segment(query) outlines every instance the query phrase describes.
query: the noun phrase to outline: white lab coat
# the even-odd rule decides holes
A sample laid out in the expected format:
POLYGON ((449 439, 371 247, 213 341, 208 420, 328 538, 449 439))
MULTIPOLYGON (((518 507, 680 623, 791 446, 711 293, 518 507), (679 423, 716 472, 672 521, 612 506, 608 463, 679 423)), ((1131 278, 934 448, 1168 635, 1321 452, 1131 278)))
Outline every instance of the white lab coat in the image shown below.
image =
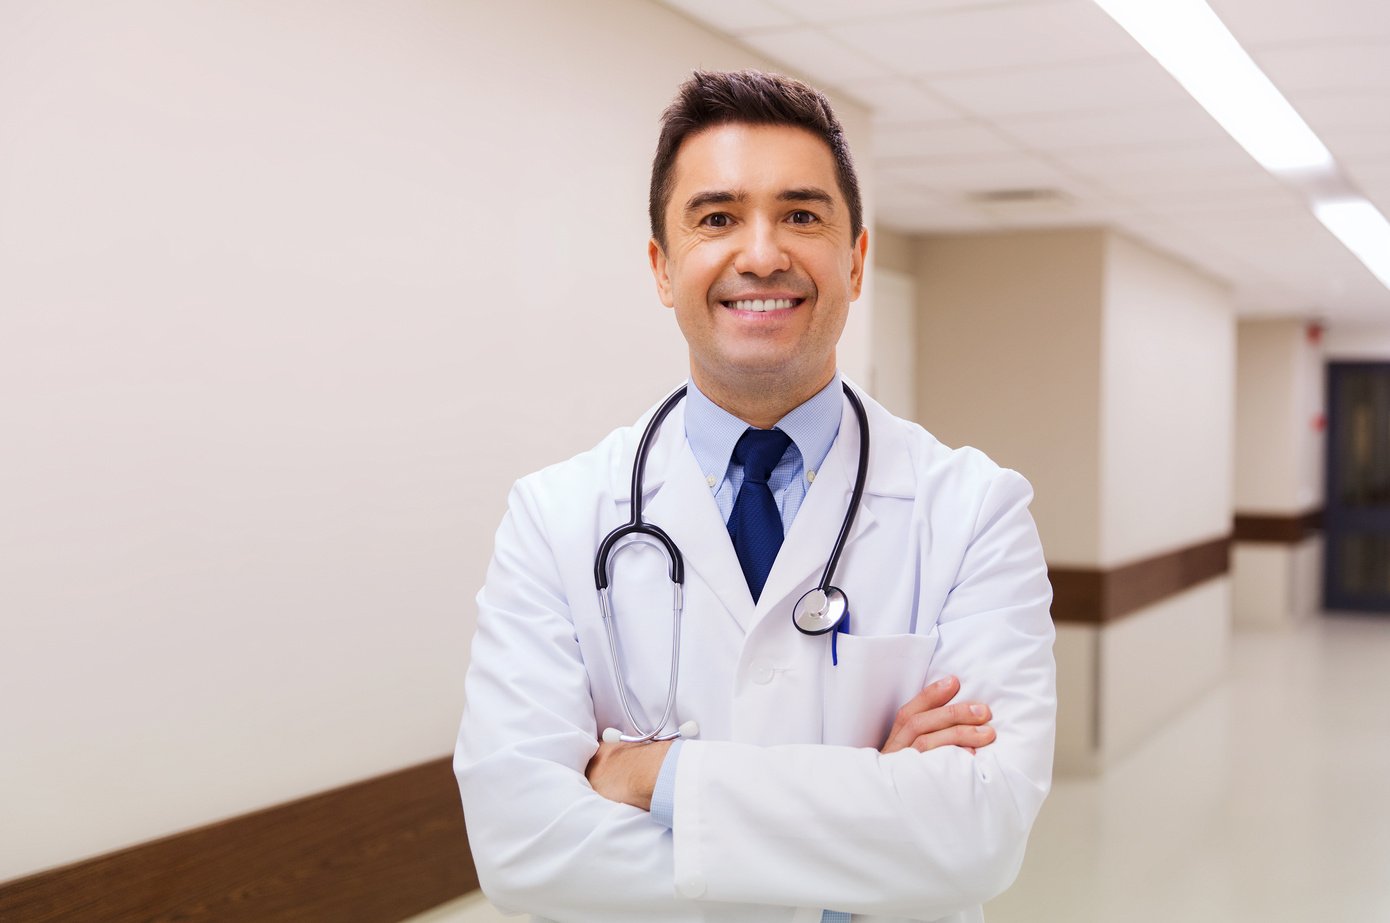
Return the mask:
MULTIPOLYGON (((1014 880, 1027 836, 1050 784, 1055 717, 1050 588, 1024 479, 971 449, 952 450, 867 399, 872 448, 865 495, 835 579, 851 600, 852 634, 839 637, 839 666, 831 666, 829 636, 803 636, 790 622, 794 601, 818 583, 846 511, 858 457, 859 427, 847 401, 838 436, 789 531, 758 603, 754 605, 708 484, 684 438, 683 404, 668 416, 647 462, 645 519, 664 528, 685 554, 685 607, 676 721, 697 720, 700 737, 685 743, 676 773, 674 831, 662 827, 643 811, 602 798, 586 782, 584 771, 604 727, 627 729, 593 582, 594 553, 602 536, 628 518, 630 470, 641 425, 617 430, 589 452, 525 478, 514 486, 482 592, 455 765, 480 882, 494 904, 554 921, 819 921, 822 907, 853 912, 856 920, 981 920, 980 905, 1014 880), (975 754, 956 747, 878 754, 896 710, 927 683, 950 673, 961 678, 963 698, 990 703, 998 740, 975 754)), ((658 717, 666 697, 671 645, 671 591, 663 556, 641 545, 617 557, 614 595, 626 676, 644 723, 658 717)))

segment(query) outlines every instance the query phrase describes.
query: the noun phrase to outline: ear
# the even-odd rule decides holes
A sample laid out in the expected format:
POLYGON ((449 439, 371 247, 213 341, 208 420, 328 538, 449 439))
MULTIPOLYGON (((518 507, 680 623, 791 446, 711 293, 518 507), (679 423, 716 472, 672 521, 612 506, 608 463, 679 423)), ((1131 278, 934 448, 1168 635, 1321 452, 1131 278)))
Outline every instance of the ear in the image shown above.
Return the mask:
POLYGON ((868 245, 868 229, 862 229, 858 238, 852 247, 852 264, 850 276, 851 290, 851 301, 859 299, 862 288, 865 264, 868 245))
POLYGON ((667 258, 658 242, 654 238, 649 240, 648 251, 650 266, 656 283, 659 296, 663 304, 669 308, 674 307, 674 300, 671 282, 668 272, 668 263, 667 258))

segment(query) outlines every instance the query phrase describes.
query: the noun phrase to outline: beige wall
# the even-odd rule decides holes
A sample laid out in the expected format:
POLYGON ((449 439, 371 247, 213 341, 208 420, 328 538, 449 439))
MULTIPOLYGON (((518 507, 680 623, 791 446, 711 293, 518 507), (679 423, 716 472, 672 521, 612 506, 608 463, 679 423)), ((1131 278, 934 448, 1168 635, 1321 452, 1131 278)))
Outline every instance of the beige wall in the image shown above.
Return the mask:
POLYGON ((1018 470, 1032 481, 1036 496, 1032 507, 1050 564, 1093 565, 1100 557, 1100 430, 1102 271, 1106 234, 1099 229, 924 237, 919 244, 919 420, 947 445, 975 445, 1001 464, 1018 470))
POLYGON ((1029 477, 1037 491, 1033 507, 1050 563, 1060 566, 1112 566, 1229 533, 1232 496, 1235 338, 1232 299, 1222 284, 1182 263, 1108 230, 1080 229, 926 237, 919 242, 919 416, 926 427, 949 445, 972 444, 1029 477))
POLYGON ((1308 338, 1306 323, 1299 319, 1241 321, 1238 332, 1235 510, 1240 512, 1299 514, 1322 504, 1325 437, 1315 428, 1314 419, 1324 409, 1325 376, 1321 346, 1308 338))
POLYGON ((1101 549, 1099 564, 1112 566, 1230 533, 1235 344, 1233 303, 1224 286, 1184 264, 1115 233, 1105 239, 1101 404, 1101 549))
POLYGON ((1324 337, 1323 348, 1327 359, 1351 361, 1390 361, 1390 324, 1333 324, 1327 330, 1324 337))
POLYGON ((876 266, 873 310, 870 390, 889 412, 908 419, 916 419, 917 383, 917 288, 915 275, 876 266))
POLYGON ((913 275, 917 272, 918 242, 916 237, 879 226, 871 229, 870 244, 871 257, 875 268, 890 270, 905 274, 913 275))
MULTIPOLYGON (((1243 320, 1238 328, 1235 512, 1247 514, 1299 515, 1322 506, 1325 439, 1314 420, 1325 408, 1325 375, 1322 345, 1310 338, 1306 321, 1293 319, 1243 320)), ((1316 536, 1294 545, 1253 542, 1239 542, 1232 551, 1233 611, 1237 626, 1260 628, 1288 626, 1311 616, 1320 597, 1322 541, 1316 536)))
MULTIPOLYGON (((690 68, 764 64, 673 13, 646 2, 409 2, 376 7, 297 1, 273 4, 52 4, 35 1, 0 5, 0 365, 7 397, 0 560, 6 642, 0 645, 0 880, 441 755, 454 739, 477 591, 510 481, 522 473, 580 450, 642 409, 683 376, 685 347, 646 270, 645 190, 658 113, 690 68)), ((847 371, 866 381, 870 313, 865 300, 847 337, 847 371)), ((861 166, 871 164, 865 112, 840 103, 861 166)))
POLYGON ((1323 548, 1322 536, 1312 536, 1296 544, 1249 542, 1236 543, 1232 552, 1232 590, 1234 623, 1241 629, 1285 628, 1312 617, 1320 606, 1323 548))

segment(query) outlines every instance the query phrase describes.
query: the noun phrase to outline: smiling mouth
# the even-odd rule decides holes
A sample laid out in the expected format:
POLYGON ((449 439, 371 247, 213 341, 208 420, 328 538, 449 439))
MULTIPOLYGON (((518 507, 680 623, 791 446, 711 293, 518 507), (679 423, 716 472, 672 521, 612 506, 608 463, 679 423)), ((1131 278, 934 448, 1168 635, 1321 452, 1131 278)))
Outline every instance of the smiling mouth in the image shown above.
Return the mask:
POLYGON ((805 299, 799 298, 778 298, 774 299, 757 299, 727 300, 720 302, 726 307, 734 310, 761 313, 770 311, 790 309, 802 303, 805 299))

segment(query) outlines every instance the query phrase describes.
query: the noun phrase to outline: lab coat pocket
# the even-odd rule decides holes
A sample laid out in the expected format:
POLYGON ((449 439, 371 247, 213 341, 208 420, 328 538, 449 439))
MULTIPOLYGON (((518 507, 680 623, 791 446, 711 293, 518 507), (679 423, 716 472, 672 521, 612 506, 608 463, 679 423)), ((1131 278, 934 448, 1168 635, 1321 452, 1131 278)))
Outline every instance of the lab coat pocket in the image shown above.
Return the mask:
POLYGON ((883 745, 898 709, 922 690, 938 643, 938 630, 934 627, 928 634, 902 634, 871 636, 840 635, 838 639, 838 665, 832 665, 827 654, 825 669, 823 742, 830 744, 878 748, 883 745))

